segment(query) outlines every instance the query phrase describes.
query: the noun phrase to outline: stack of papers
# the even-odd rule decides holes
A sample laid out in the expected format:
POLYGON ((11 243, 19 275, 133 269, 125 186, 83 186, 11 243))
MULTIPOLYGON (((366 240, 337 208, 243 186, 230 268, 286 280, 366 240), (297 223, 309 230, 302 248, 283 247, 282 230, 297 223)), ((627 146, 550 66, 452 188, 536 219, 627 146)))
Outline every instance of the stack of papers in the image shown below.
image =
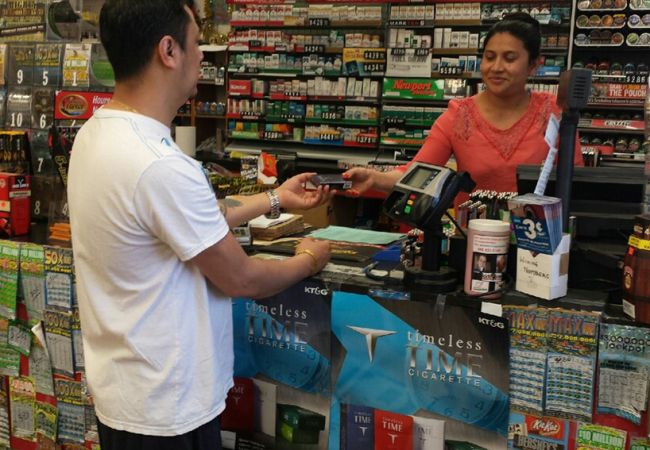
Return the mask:
POLYGON ((513 228, 518 247, 529 250, 533 252, 552 255, 561 242, 562 236, 562 215, 561 200, 557 198, 533 194, 528 194, 516 197, 508 201, 513 228))
POLYGON ((331 226, 316 231, 311 235, 317 239, 329 240, 333 241, 377 245, 387 245, 404 238, 406 234, 383 232, 361 229, 336 226, 331 226))
POLYGON ((301 215, 283 214, 277 219, 267 219, 262 216, 250 221, 251 231, 254 238, 262 240, 274 240, 284 236, 286 236, 302 232, 305 228, 305 224, 301 215))

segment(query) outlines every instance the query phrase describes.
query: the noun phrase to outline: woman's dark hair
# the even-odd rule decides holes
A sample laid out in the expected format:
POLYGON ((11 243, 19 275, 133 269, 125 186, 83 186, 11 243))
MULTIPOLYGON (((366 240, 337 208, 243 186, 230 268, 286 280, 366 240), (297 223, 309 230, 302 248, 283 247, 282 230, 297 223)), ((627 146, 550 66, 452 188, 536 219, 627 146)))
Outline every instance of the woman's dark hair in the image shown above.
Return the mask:
POLYGON ((488 32, 485 38, 483 48, 485 49, 489 41, 495 34, 502 33, 508 33, 520 40, 529 54, 529 63, 536 61, 540 54, 541 40, 541 30, 539 22, 526 13, 520 12, 506 15, 502 20, 494 25, 488 32))
POLYGON ((191 20, 184 7, 193 7, 193 0, 107 0, 102 7, 100 14, 100 38, 114 71, 116 81, 123 81, 134 77, 142 73, 152 60, 155 49, 163 37, 169 35, 179 44, 181 50, 185 50, 187 30, 191 20))

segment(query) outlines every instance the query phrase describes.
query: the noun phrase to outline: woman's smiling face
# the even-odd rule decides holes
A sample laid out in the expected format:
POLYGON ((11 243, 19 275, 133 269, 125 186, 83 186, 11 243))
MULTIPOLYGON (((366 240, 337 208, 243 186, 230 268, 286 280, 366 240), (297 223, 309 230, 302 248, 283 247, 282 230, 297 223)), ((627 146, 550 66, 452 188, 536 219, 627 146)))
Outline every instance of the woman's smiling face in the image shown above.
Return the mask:
POLYGON ((524 90, 528 77, 534 75, 537 69, 537 61, 529 62, 529 53, 520 39, 507 32, 501 32, 493 35, 489 40, 484 50, 481 65, 482 78, 488 90, 495 95, 504 97, 521 94, 524 90))

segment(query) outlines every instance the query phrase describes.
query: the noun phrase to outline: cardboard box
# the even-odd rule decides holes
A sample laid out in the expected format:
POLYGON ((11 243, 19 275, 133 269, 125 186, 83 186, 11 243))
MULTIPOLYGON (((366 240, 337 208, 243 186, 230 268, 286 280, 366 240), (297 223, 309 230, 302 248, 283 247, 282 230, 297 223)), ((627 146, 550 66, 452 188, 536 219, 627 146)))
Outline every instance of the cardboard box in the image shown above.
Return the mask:
POLYGON ((434 31, 434 38, 433 47, 438 49, 443 48, 443 29, 439 28, 435 28, 434 31))
POLYGON ((459 48, 465 49, 469 48, 469 34, 471 34, 467 31, 462 31, 464 32, 459 32, 459 48))
POLYGON ((10 173, 0 173, 0 237, 4 238, 27 234, 30 228, 31 220, 30 198, 31 194, 30 181, 29 175, 16 174, 10 173))
POLYGON ((451 48, 452 38, 452 29, 450 28, 444 28, 443 31, 443 43, 442 48, 451 48))
POLYGON ((450 48, 459 48, 460 44, 461 34, 463 34, 463 32, 456 31, 452 31, 450 34, 450 48))
POLYGON ((549 300, 565 296, 567 291, 570 243, 570 235, 565 234, 553 255, 535 254, 528 250, 518 249, 517 254, 517 273, 516 290, 533 296, 549 300))

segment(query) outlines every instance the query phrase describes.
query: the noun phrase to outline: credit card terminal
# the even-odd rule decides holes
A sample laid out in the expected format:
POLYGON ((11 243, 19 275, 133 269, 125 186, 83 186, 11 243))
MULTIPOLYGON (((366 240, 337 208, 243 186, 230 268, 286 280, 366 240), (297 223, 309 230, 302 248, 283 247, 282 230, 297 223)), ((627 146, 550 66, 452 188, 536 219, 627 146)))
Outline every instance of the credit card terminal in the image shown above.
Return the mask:
POLYGON ((385 214, 397 221, 425 230, 433 229, 438 226, 443 215, 452 204, 457 194, 461 191, 469 192, 476 186, 466 172, 456 172, 446 167, 419 162, 414 162, 396 184, 383 205, 385 214))

